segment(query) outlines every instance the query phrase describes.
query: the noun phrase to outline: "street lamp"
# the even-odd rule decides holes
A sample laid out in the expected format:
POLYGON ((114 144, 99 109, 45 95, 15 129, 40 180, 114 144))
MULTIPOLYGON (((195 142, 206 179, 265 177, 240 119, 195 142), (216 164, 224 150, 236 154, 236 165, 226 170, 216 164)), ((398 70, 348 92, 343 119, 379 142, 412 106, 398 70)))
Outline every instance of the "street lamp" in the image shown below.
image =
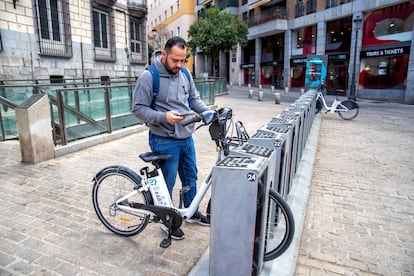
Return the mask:
POLYGON ((358 36, 358 32, 360 29, 361 24, 362 22, 362 18, 358 15, 354 18, 353 23, 353 24, 355 31, 355 41, 354 50, 353 63, 353 67, 351 83, 349 99, 356 100, 356 58, 357 52, 358 36))
POLYGON ((157 34, 157 30, 158 29, 154 28, 152 30, 152 46, 155 50, 157 44, 156 39, 157 34))

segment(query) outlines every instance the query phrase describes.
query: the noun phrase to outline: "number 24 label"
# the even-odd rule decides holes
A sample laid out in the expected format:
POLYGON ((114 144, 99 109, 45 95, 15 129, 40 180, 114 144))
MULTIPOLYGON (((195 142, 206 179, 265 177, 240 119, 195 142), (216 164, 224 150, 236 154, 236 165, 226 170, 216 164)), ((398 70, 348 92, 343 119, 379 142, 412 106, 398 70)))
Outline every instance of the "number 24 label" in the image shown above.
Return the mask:
POLYGON ((256 180, 256 174, 252 173, 248 173, 247 176, 248 181, 252 182, 256 180))

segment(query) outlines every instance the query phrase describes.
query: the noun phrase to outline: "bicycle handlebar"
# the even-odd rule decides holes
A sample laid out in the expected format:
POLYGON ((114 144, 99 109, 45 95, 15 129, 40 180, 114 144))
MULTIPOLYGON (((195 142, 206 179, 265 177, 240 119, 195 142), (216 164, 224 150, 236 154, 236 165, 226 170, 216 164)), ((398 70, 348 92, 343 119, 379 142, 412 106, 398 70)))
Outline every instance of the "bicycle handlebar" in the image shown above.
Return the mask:
POLYGON ((203 125, 207 125, 211 124, 216 116, 216 111, 214 110, 208 110, 201 113, 202 114, 197 114, 193 116, 190 117, 187 121, 183 123, 183 126, 186 126, 190 124, 199 122, 203 121, 203 125))
POLYGON ((210 125, 209 129, 210 135, 212 140, 215 141, 217 146, 221 148, 224 152, 228 154, 229 148, 231 146, 233 147, 243 145, 249 138, 247 132, 242 123, 243 122, 237 121, 235 124, 237 137, 228 136, 227 122, 232 120, 232 109, 225 107, 218 110, 208 110, 199 114, 190 117, 183 122, 183 126, 189 125, 193 123, 202 122, 196 129, 205 126, 210 125))

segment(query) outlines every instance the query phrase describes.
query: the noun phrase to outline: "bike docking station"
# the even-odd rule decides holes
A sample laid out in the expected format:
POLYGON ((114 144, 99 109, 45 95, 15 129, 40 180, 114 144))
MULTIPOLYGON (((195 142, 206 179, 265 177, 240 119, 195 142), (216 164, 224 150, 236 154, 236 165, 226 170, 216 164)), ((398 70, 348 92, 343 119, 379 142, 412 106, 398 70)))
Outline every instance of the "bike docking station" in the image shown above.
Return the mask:
MULTIPOLYGON (((297 162, 296 157, 298 156, 297 151, 298 153, 298 140, 299 136, 296 134, 299 133, 299 123, 297 120, 284 118, 273 117, 268 124, 268 125, 273 127, 272 128, 278 127, 279 128, 287 128, 290 130, 287 132, 288 136, 287 138, 289 142, 290 140, 290 172, 289 176, 293 176, 295 174, 297 167, 297 162)), ((289 178, 293 179, 293 177, 289 178)))
MULTIPOLYGON (((209 275, 252 275, 252 271, 259 274, 263 265, 264 247, 264 237, 266 228, 267 208, 261 208, 261 214, 257 212, 257 201, 260 193, 264 193, 263 200, 267 201, 266 192, 271 184, 268 167, 269 163, 268 158, 257 156, 237 156, 229 155, 220 162, 213 168, 212 181, 212 194, 211 203, 210 244, 209 275)), ((267 206, 267 202, 263 202, 264 206, 267 206)))
POLYGON ((211 214, 209 260, 208 268, 210 276, 227 275, 260 275, 265 263, 276 258, 286 250, 272 257, 268 254, 278 237, 278 232, 284 232, 283 223, 280 219, 280 210, 270 195, 276 191, 279 197, 287 199, 296 173, 315 117, 316 92, 311 89, 298 98, 294 103, 257 130, 255 134, 249 137, 245 143, 232 149, 227 156, 212 168, 212 181, 211 214))
POLYGON ((256 133, 250 138, 248 142, 254 145, 271 148, 271 149, 275 150, 276 162, 278 165, 273 169, 275 170, 272 188, 276 190, 286 200, 287 192, 287 188, 290 182, 290 173, 291 147, 291 143, 290 136, 291 130, 287 127, 290 125, 276 125, 268 124, 258 129, 256 133), (284 128, 280 126, 288 126, 284 128))

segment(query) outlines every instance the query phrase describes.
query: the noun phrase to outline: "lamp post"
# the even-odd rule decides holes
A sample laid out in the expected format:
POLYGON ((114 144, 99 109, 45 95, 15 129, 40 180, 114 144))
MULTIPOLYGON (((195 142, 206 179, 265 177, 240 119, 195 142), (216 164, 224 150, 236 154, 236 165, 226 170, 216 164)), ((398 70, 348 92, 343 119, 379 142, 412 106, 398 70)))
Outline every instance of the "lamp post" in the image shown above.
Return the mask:
POLYGON ((353 25, 355 30, 355 39, 354 50, 353 63, 353 67, 351 83, 349 99, 356 100, 356 58, 357 52, 358 36, 358 32, 360 28, 362 20, 358 14, 353 21, 353 25))
POLYGON ((153 44, 154 49, 155 47, 156 41, 157 31, 154 27, 152 30, 153 44))

